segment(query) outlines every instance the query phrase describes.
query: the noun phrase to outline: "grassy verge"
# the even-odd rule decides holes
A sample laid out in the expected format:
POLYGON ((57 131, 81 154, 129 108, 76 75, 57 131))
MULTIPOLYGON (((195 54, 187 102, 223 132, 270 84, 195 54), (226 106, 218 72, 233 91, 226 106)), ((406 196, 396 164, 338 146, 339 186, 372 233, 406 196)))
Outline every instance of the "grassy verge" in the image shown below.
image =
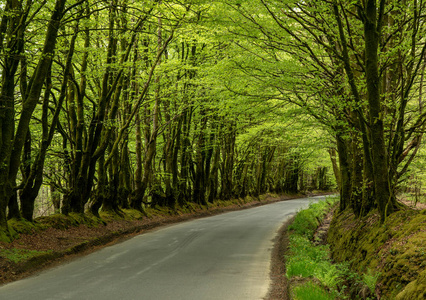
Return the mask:
POLYGON ((296 216, 294 222, 289 228, 289 250, 286 256, 286 275, 290 280, 290 295, 292 299, 299 300, 368 299, 373 294, 378 275, 369 273, 363 275, 359 275, 350 271, 348 264, 344 263, 338 264, 334 264, 330 258, 330 251, 328 245, 316 245, 312 242, 314 234, 316 230, 325 216, 339 199, 334 197, 321 202, 310 205, 308 209, 300 211, 296 216))

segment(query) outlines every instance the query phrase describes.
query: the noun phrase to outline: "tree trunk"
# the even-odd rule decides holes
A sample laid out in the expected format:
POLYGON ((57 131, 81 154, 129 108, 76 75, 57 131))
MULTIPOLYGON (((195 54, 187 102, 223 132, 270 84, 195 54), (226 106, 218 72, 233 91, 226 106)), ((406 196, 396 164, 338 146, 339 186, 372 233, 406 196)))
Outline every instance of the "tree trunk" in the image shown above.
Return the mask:
POLYGON ((96 190, 94 194, 93 201, 91 204, 90 209, 91 213, 95 216, 99 218, 100 217, 99 212, 105 200, 106 194, 106 171, 104 168, 104 156, 101 156, 98 161, 98 168, 97 172, 98 176, 98 181, 96 190))
POLYGON ((14 198, 13 193, 17 193, 13 189, 17 181, 10 178, 9 174, 11 170, 10 161, 12 154, 12 142, 14 138, 15 126, 15 76, 23 49, 26 16, 22 10, 22 3, 19 1, 7 1, 4 11, 1 17, 2 29, 0 42, 5 54, 3 69, 1 75, 0 108, 0 240, 8 240, 11 238, 8 227, 6 211, 10 202, 13 216, 19 212, 14 204, 18 202, 14 198))
POLYGON ((292 158, 290 162, 286 171, 285 182, 285 191, 291 193, 297 193, 298 191, 299 171, 298 163, 293 159, 292 158))
POLYGON ((352 164, 351 169, 351 181, 352 179, 351 188, 350 207, 351 207, 355 215, 359 217, 361 213, 361 209, 363 201, 364 180, 363 173, 363 162, 364 158, 359 139, 359 134, 354 133, 351 143, 351 160, 352 164))
POLYGON ((123 208, 130 208, 129 202, 129 198, 131 191, 131 170, 128 145, 127 139, 123 144, 120 158, 121 158, 119 174, 119 180, 118 199, 119 205, 123 208))
POLYGON ((105 196, 103 200, 102 211, 108 211, 120 214, 118 191, 120 185, 119 176, 119 160, 118 153, 116 153, 108 165, 108 175, 109 173, 107 184, 105 187, 106 191, 105 192, 106 198, 105 196))
POLYGON ((217 197, 219 181, 219 172, 218 172, 220 164, 220 149, 219 145, 216 145, 214 151, 213 160, 212 165, 210 171, 209 180, 208 185, 209 183, 208 192, 208 202, 212 204, 217 197))
POLYGON ((333 173, 334 173, 338 190, 341 190, 341 176, 339 167, 337 162, 337 158, 336 149, 334 148, 330 148, 328 152, 329 152, 330 158, 332 165, 333 169, 333 173))
POLYGON ((221 199, 228 200, 232 198, 233 194, 233 178, 234 156, 236 135, 235 128, 235 124, 232 123, 225 127, 224 136, 222 147, 223 147, 222 153, 223 157, 223 161, 221 171, 222 169, 222 176, 221 199))
POLYGON ((200 114, 202 117, 198 135, 195 158, 196 160, 196 168, 194 176, 193 197, 193 202, 202 205, 206 205, 207 203, 205 198, 206 186, 206 179, 205 175, 206 175, 205 169, 206 151, 205 149, 206 145, 206 140, 205 133, 207 126, 207 118, 204 111, 201 111, 200 114))
POLYGON ((396 200, 390 189, 387 149, 385 144, 383 118, 383 110, 381 102, 380 87, 381 87, 379 69, 378 50, 381 34, 380 30, 382 20, 377 21, 377 13, 376 0, 367 0, 365 6, 364 26, 365 44, 366 78, 367 94, 369 110, 369 118, 371 134, 371 140, 374 141, 371 145, 372 163, 373 161, 375 197, 379 210, 382 222, 384 222, 387 216, 396 210, 396 200))
POLYGON ((352 187, 352 180, 349 155, 348 150, 348 142, 339 134, 337 134, 336 137, 337 146, 339 158, 340 176, 341 180, 340 195, 340 211, 344 211, 350 204, 351 193, 352 187))

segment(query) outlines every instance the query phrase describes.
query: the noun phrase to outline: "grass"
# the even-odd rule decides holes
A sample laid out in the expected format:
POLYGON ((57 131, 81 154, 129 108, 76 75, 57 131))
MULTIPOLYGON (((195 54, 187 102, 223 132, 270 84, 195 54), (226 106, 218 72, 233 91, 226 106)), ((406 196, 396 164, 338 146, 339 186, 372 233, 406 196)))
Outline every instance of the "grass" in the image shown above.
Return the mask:
POLYGON ((335 300, 334 296, 330 295, 324 288, 318 285, 311 282, 307 282, 309 283, 299 286, 296 287, 293 292, 294 296, 294 299, 299 300, 335 300))
POLYGON ((294 234, 290 236, 290 244, 289 242, 290 255, 286 256, 287 262, 287 271, 286 275, 290 278, 294 276, 310 277, 322 271, 324 263, 324 260, 328 260, 328 252, 326 246, 314 246, 306 237, 294 234))
POLYGON ((296 234, 304 236, 311 239, 316 229, 319 225, 320 221, 329 210, 331 206, 338 200, 336 197, 329 197, 326 201, 322 201, 317 203, 311 203, 308 209, 303 210, 298 213, 295 218, 293 224, 289 226, 289 230, 293 231, 295 235, 296 234))
POLYGON ((352 287, 345 285, 352 285, 358 287, 366 287, 373 294, 377 280, 380 274, 375 274, 370 271, 361 275, 350 270, 348 264, 333 264, 330 258, 330 251, 328 245, 314 245, 312 242, 315 231, 326 214, 338 200, 338 198, 329 198, 329 199, 310 205, 308 209, 300 211, 296 216, 294 222, 289 228, 290 233, 289 238, 289 250, 286 256, 286 276, 290 279, 300 277, 310 280, 308 284, 305 283, 302 285, 295 280, 291 288, 294 299, 301 300, 310 299, 314 300, 329 299, 351 299, 352 287))
POLYGON ((295 217, 294 222, 289 227, 290 232, 289 239, 289 250, 286 256, 286 276, 289 278, 297 277, 310 278, 315 278, 319 281, 321 285, 315 284, 311 282, 301 285, 296 285, 293 290, 294 299, 309 300, 334 299, 334 295, 328 291, 330 287, 334 287, 337 285, 339 276, 335 267, 330 263, 328 246, 316 246, 311 242, 315 231, 320 224, 321 220, 330 209, 333 204, 339 199, 330 197, 329 199, 310 205, 308 209, 300 211, 295 217))

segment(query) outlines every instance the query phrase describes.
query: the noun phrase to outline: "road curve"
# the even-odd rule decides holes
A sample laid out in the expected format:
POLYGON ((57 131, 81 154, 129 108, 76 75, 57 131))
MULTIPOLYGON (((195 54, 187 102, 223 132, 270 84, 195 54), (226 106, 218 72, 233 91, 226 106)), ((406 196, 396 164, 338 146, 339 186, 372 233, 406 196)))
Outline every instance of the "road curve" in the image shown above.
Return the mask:
POLYGON ((273 240, 282 224, 298 210, 311 202, 323 199, 323 197, 314 197, 281 202, 172 225, 140 235, 122 243, 105 248, 89 255, 52 269, 35 276, 0 287, 0 299, 17 300, 101 299, 106 300, 112 299, 117 300, 133 299, 144 300, 205 300, 209 299, 220 300, 242 300, 261 299, 266 296, 270 282, 269 276, 271 251, 273 244, 273 240))

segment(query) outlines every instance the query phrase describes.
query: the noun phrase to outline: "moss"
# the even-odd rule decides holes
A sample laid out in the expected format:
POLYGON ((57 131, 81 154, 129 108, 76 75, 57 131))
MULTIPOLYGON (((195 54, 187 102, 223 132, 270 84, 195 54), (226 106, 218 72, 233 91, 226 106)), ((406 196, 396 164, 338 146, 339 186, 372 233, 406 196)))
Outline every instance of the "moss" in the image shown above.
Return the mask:
POLYGON ((0 242, 4 242, 9 243, 11 241, 11 237, 9 233, 4 230, 0 229, 0 242))
POLYGON ((139 220, 144 218, 145 217, 144 213, 138 210, 134 209, 123 209, 123 215, 124 213, 126 219, 131 220, 139 220))
POLYGON ((42 226, 47 228, 48 227, 52 227, 58 229, 65 229, 71 226, 71 223, 69 219, 66 215, 59 214, 55 214, 47 217, 41 217, 36 219, 36 222, 42 226))
POLYGON ((421 212, 410 210, 398 212, 389 216, 384 224, 380 224, 377 213, 373 212, 361 219, 357 219, 348 210, 334 216, 328 235, 328 240, 331 245, 333 259, 339 262, 349 260, 353 269, 360 273, 370 269, 381 273, 378 284, 384 299, 388 299, 402 290, 406 285, 415 280, 426 267, 426 247, 424 243, 426 236, 425 226, 426 222, 426 216, 421 212))
POLYGON ((23 233, 30 234, 36 231, 41 227, 39 226, 38 226, 34 223, 28 221, 22 218, 20 219, 13 218, 7 221, 10 229, 12 229, 17 233, 23 233))
POLYGON ((267 193, 265 194, 259 195, 258 199, 259 199, 260 202, 265 201, 271 198, 276 198, 280 195, 271 193, 267 193))
POLYGON ((19 235, 15 230, 14 228, 9 225, 9 221, 8 224, 7 228, 0 227, 0 242, 4 242, 8 243, 19 237, 19 235))
POLYGON ((0 249, 0 257, 2 257, 6 259, 15 263, 17 263, 28 260, 32 258, 47 254, 47 253, 51 253, 51 251, 38 251, 34 250, 18 249, 15 248, 11 249, 0 249))
POLYGON ((99 214, 101 219, 107 222, 110 222, 116 220, 124 220, 125 218, 125 216, 116 212, 111 210, 106 210, 108 211, 100 211, 99 214))
POLYGON ((414 300, 418 299, 421 300, 426 299, 426 270, 425 270, 421 272, 416 280, 414 280, 407 285, 405 287, 396 297, 396 300, 414 300))
POLYGON ((35 220, 36 225, 42 228, 46 228, 51 227, 58 229, 66 229, 72 227, 76 227, 80 225, 85 225, 89 227, 93 227, 104 223, 103 220, 96 217, 82 214, 75 213, 71 213, 68 215, 57 214, 46 217, 40 217, 35 220))

